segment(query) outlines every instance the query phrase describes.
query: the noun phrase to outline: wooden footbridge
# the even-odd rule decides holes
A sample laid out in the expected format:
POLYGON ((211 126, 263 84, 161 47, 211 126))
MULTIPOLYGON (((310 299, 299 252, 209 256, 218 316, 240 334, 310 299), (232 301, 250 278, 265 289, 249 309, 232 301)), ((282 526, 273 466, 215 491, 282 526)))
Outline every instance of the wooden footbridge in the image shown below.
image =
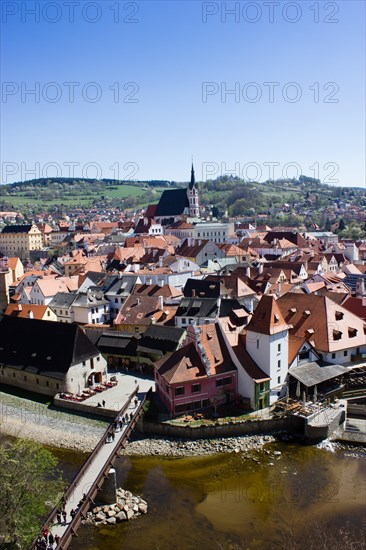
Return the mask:
MULTIPOLYGON (((134 429, 143 412, 144 403, 152 391, 152 388, 139 399, 139 388, 138 385, 125 404, 108 427, 99 442, 82 467, 71 484, 63 495, 62 504, 58 504, 51 512, 45 521, 42 529, 47 528, 49 532, 60 537, 60 541, 57 547, 58 550, 66 550, 74 537, 77 536, 77 531, 83 519, 85 519, 90 506, 94 506, 97 493, 101 490, 103 483, 106 478, 118 455, 118 451, 124 444, 134 429), (62 506, 66 512, 67 516, 66 523, 57 523, 57 512, 62 506), (128 423, 123 425, 121 430, 115 431, 114 426, 118 419, 128 415, 128 423), (76 510, 76 514, 72 520, 70 513, 72 509, 76 510)), ((30 550, 36 549, 36 539, 31 545, 30 550)))

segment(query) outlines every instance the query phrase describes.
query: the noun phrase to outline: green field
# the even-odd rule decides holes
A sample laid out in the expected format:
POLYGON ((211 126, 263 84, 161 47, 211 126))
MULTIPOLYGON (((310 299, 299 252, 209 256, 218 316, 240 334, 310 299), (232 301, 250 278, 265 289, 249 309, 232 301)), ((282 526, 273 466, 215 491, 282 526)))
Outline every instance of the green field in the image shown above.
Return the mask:
POLYGON ((64 194, 62 196, 53 198, 48 198, 44 196, 44 189, 40 189, 39 198, 33 197, 27 197, 22 193, 20 192, 12 196, 1 196, 0 200, 6 203, 7 205, 17 207, 26 206, 24 207, 44 205, 51 206, 63 204, 71 206, 90 206, 93 200, 103 197, 106 199, 124 199, 130 197, 138 197, 143 195, 148 189, 143 187, 138 187, 130 185, 116 185, 111 188, 108 186, 101 187, 95 191, 94 190, 87 194, 74 195, 64 194))

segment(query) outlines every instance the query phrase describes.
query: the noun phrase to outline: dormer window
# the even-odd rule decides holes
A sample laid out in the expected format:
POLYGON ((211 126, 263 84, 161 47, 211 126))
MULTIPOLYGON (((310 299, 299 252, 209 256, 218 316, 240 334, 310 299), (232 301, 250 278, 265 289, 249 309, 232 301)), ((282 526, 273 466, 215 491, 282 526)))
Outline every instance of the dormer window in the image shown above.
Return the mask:
POLYGON ((311 311, 309 310, 305 310, 304 313, 305 316, 308 317, 311 315, 311 311))
POLYGON ((335 319, 338 320, 342 320, 344 316, 344 313, 339 311, 336 311, 335 314, 335 319))
POLYGON ((357 329, 356 329, 349 327, 348 330, 348 336, 349 338, 353 338, 357 336, 357 331, 358 333, 357 329))
POLYGON ((333 340, 336 341, 340 340, 342 337, 342 333, 341 331, 333 330, 333 340))

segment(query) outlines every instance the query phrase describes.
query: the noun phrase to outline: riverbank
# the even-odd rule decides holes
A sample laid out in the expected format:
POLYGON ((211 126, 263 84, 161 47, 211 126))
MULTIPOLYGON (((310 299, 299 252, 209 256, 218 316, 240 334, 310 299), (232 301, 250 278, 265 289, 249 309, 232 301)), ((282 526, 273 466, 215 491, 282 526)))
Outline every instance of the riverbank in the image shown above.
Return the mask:
MULTIPOLYGON (((51 447, 73 450, 87 453, 92 451, 102 436, 109 423, 51 409, 46 404, 38 403, 19 397, 0 392, 0 434, 20 438, 30 439, 51 447)), ((170 437, 135 435, 125 444, 125 448, 120 450, 120 455, 143 456, 189 457, 210 455, 218 453, 236 453, 254 450, 259 450, 268 443, 272 443, 278 439, 287 440, 293 440, 292 436, 281 433, 260 435, 249 435, 210 439, 187 439, 170 437)), ((357 446, 338 443, 332 443, 332 450, 357 450, 357 446)))
POLYGON ((4 435, 32 440, 48 446, 86 452, 91 452, 103 434, 108 424, 104 422, 51 409, 45 404, 35 402, 19 397, 0 392, 0 433, 4 435))

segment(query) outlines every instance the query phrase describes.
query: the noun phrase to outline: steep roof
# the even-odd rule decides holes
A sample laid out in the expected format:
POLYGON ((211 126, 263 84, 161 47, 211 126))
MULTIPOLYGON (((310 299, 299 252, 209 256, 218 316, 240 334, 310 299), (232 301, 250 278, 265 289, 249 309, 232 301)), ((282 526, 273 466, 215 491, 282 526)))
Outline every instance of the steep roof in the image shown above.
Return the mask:
POLYGON ((190 298, 190 297, 203 298, 213 298, 217 299, 220 295, 220 281, 217 279, 213 281, 208 279, 195 279, 191 278, 187 279, 183 292, 185 297, 190 298))
POLYGON ((272 335, 286 330, 290 327, 286 322, 280 310, 274 297, 270 295, 263 295, 255 311, 251 320, 246 328, 247 331, 251 331, 262 334, 272 335))
POLYGON ((5 316, 0 323, 0 363, 32 372, 40 373, 58 378, 67 372, 71 366, 87 360, 98 355, 98 351, 83 332, 78 325, 51 321, 5 316))
POLYGON ((173 353, 167 358, 162 359, 156 363, 156 369, 166 382, 172 384, 185 382, 206 376, 206 370, 202 363, 199 355, 195 347, 194 343, 189 343, 173 353))
POLYGON ((4 227, 2 231, 3 234, 22 233, 27 233, 31 230, 32 226, 33 225, 30 224, 26 225, 9 225, 4 227))
POLYGON ((189 209, 189 203, 186 189, 182 188, 183 189, 165 190, 163 193, 157 206, 155 214, 156 217, 181 215, 187 207, 189 209))
POLYGON ((308 340, 317 351, 330 352, 365 345, 366 325, 363 320, 352 313, 326 296, 311 294, 306 295, 289 293, 277 300, 278 307, 287 323, 291 324, 289 339, 308 340))

